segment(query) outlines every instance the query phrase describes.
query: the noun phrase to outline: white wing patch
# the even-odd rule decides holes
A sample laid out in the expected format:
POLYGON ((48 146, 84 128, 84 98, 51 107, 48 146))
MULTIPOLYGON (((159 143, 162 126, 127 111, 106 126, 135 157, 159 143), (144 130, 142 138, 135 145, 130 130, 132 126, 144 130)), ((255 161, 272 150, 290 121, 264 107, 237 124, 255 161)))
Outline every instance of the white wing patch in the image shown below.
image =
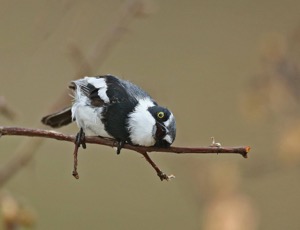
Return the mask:
POLYGON ((156 121, 155 120, 148 110, 148 108, 154 106, 154 104, 149 98, 139 99, 138 104, 133 112, 129 114, 128 125, 130 136, 130 138, 133 144, 145 146, 152 146, 155 144, 155 140, 153 136, 153 134, 156 121))
POLYGON ((109 103, 110 101, 106 93, 107 89, 107 85, 105 79, 105 78, 86 77, 84 78, 87 82, 87 83, 91 84, 97 88, 99 88, 98 93, 99 97, 106 103, 109 103))

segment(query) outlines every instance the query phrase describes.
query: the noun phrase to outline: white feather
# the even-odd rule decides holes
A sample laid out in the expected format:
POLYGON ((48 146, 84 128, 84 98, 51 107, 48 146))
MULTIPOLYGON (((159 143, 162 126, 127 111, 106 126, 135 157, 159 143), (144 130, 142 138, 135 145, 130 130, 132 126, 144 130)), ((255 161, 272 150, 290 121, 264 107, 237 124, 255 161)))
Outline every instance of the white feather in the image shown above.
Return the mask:
POLYGON ((99 97, 106 103, 109 103, 109 99, 106 93, 107 89, 107 85, 105 79, 103 78, 87 77, 83 78, 90 84, 94 85, 97 88, 99 88, 98 93, 99 97))
POLYGON ((173 139, 168 133, 163 139, 167 141, 169 143, 173 143, 174 140, 173 139))
MULTIPOLYGON (((83 128, 84 132, 89 135, 95 135, 105 137, 112 137, 105 131, 103 123, 101 122, 102 116, 101 118, 102 107, 91 107, 90 105, 89 98, 82 93, 80 89, 80 87, 77 87, 75 92, 74 93, 74 103, 71 110, 72 112, 72 117, 73 121, 75 119, 77 124, 79 128, 83 128)), ((86 78, 75 81, 75 84, 81 85, 86 83, 82 81, 85 81, 92 84, 94 84, 88 81, 92 79, 92 78, 93 77, 84 77, 86 78)), ((97 80, 98 85, 103 81, 98 82, 97 80)), ((93 79, 98 80, 101 80, 99 79, 93 78, 93 79)))
POLYGON ((167 121, 163 122, 163 123, 167 128, 170 124, 174 119, 174 117, 172 113, 171 113, 169 118, 167 121))
POLYGON ((133 112, 129 114, 128 125, 130 136, 130 138, 133 144, 145 146, 151 146, 155 144, 154 133, 154 129, 156 121, 148 110, 148 108, 154 106, 154 104, 149 98, 139 99, 138 104, 133 112))
MULTIPOLYGON (((172 113, 171 112, 169 119, 167 121, 163 122, 163 123, 165 127, 170 127, 168 126, 172 123, 170 122, 174 122, 174 118, 175 119, 172 113)), ((173 143, 174 140, 168 133, 163 139, 167 141, 169 143, 173 143)))

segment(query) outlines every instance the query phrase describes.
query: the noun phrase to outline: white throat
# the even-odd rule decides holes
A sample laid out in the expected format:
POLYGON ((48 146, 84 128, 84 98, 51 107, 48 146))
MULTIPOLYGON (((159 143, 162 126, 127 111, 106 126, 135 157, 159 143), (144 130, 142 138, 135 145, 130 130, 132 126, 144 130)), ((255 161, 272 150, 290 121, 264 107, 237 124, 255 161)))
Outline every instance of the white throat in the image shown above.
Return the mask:
POLYGON ((155 144, 155 140, 153 134, 156 121, 148 110, 148 108, 154 106, 154 104, 149 98, 139 99, 138 104, 133 112, 129 114, 128 125, 129 132, 130 134, 130 138, 133 144, 137 145, 148 146, 152 146, 155 144))

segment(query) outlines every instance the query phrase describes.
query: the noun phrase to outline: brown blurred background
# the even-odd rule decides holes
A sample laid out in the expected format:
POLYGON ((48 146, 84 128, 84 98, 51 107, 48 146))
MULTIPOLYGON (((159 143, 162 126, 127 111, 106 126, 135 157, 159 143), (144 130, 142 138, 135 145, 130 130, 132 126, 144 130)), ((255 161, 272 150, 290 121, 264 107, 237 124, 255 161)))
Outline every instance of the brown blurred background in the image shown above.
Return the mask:
MULTIPOLYGON (((89 144, 87 150, 80 149, 79 162, 79 171, 81 178, 77 181, 71 176, 73 144, 49 140, 44 140, 30 157, 29 163, 24 166, 20 165, 12 176, 7 178, 1 185, 1 210, 3 223, 0 229, 10 229, 8 222, 37 229, 156 229, 251 230, 262 229, 267 230, 300 229, 300 185, 299 181, 300 141, 299 99, 300 75, 298 70, 300 61, 300 2, 295 0, 279 1, 177 1, 80 1, 68 0, 60 1, 30 0, 26 1, 0 1, 0 107, 0 125, 40 127, 39 121, 51 108, 56 107, 59 99, 71 80, 86 75, 94 75, 110 73, 134 82, 150 93, 160 104, 168 106, 176 116, 178 133, 174 146, 209 146, 211 135, 224 146, 250 145, 252 149, 247 160, 237 155, 180 155, 157 153, 151 154, 153 160, 167 173, 175 174, 177 178, 169 182, 161 182, 153 170, 139 154, 124 150, 118 157, 113 149, 89 144), (7 114, 3 108, 13 112, 7 114)), ((20 137, 2 137, 0 141, 0 174, 25 152, 30 138, 20 137)), ((58 131, 74 135, 78 128, 74 124, 58 131)))

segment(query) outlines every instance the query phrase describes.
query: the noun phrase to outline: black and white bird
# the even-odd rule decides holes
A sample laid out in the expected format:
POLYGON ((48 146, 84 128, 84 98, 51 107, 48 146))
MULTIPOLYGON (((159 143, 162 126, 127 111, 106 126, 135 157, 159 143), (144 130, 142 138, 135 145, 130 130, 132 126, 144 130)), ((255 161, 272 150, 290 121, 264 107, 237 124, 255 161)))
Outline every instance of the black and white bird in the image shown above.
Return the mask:
POLYGON ((176 125, 174 116, 167 108, 159 106, 146 92, 136 85, 128 81, 120 79, 111 75, 103 75, 105 76, 87 77, 71 82, 70 88, 74 93, 74 100, 72 106, 67 108, 62 111, 47 116, 42 119, 43 123, 52 127, 57 128, 68 124, 75 121, 80 129, 77 138, 78 144, 85 148, 84 138, 85 134, 110 138, 114 138, 119 143, 117 153, 120 153, 122 146, 126 143, 143 146, 169 147, 174 141, 176 134, 176 125))

